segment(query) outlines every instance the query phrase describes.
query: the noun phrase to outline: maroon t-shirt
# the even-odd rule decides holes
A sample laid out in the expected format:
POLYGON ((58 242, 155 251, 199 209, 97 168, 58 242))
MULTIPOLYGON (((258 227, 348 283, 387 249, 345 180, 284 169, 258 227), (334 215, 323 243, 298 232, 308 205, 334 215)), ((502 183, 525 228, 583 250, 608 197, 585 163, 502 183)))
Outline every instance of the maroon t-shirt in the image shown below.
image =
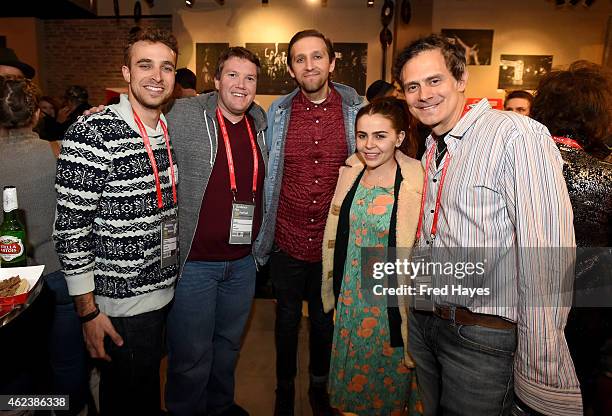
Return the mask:
MULTIPOLYGON (((220 127, 218 129, 218 148, 215 161, 203 199, 195 234, 188 257, 189 261, 226 261, 239 259, 251 253, 251 244, 234 245, 228 243, 230 228, 233 197, 231 192, 226 149, 220 127)), ((252 202, 253 160, 253 155, 247 128, 244 119, 235 124, 224 117, 234 162, 237 190, 236 201, 241 202, 252 202)), ((265 166, 258 146, 258 180, 255 201, 253 232, 253 242, 257 236, 260 228, 262 217, 262 194, 265 171, 265 166)), ((247 115, 255 140, 256 131, 251 117, 247 115)))
POLYGON ((347 147, 341 97, 333 88, 326 100, 320 104, 315 104, 310 101, 300 92, 293 98, 290 118, 285 145, 283 179, 280 194, 276 225, 275 240, 279 248, 293 257, 305 261, 316 262, 322 259, 322 241, 328 212, 339 174, 339 169, 344 163, 347 157, 347 147))

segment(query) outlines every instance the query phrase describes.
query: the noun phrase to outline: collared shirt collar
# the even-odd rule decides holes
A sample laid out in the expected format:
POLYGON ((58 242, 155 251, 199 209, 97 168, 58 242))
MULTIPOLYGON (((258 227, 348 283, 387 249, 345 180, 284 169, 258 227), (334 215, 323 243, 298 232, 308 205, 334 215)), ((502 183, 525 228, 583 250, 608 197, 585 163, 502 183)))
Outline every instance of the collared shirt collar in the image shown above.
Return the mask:
POLYGON ((326 107, 331 101, 334 97, 335 94, 338 94, 331 82, 328 82, 329 90, 329 94, 323 102, 316 104, 309 100, 301 89, 295 98, 295 99, 299 100, 300 104, 305 105, 311 104, 312 105, 317 105, 321 107, 326 107))
MULTIPOLYGON (((476 121, 479 118, 487 111, 491 109, 491 107, 487 98, 484 98, 474 105, 465 113, 463 115, 457 123, 445 137, 445 141, 447 144, 449 152, 451 152, 457 147, 458 143, 468 130, 476 121)), ((426 140, 427 149, 436 141, 431 133, 426 140)))

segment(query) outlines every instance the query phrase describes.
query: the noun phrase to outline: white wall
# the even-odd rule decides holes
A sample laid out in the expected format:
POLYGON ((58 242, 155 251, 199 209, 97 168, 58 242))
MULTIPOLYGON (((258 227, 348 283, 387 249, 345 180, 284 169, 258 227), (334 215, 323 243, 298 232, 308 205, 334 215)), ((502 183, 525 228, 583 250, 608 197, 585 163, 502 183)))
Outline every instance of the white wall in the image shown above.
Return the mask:
POLYGON ((477 0, 434 0, 432 30, 439 31, 444 28, 479 29, 494 29, 492 64, 488 66, 469 66, 470 78, 468 82, 467 95, 471 97, 504 97, 504 91, 497 88, 500 54, 553 55, 553 67, 563 67, 578 59, 584 59, 597 63, 602 63, 604 41, 608 17, 612 12, 612 2, 608 0, 597 1, 589 8, 581 6, 557 8, 553 0, 523 0, 501 1, 477 0))

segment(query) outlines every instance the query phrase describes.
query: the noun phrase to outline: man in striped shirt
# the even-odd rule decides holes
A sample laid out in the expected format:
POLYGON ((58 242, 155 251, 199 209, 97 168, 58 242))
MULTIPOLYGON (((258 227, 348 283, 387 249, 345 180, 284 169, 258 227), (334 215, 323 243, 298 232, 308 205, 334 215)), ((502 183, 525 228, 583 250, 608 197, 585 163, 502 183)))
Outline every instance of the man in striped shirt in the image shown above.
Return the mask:
POLYGON ((432 296, 433 311, 413 310, 410 319, 410 351, 415 361, 426 414, 498 415, 509 414, 513 406, 531 414, 582 415, 580 390, 563 332, 571 300, 571 281, 564 280, 571 269, 571 257, 558 254, 575 246, 571 206, 562 175, 562 160, 547 129, 542 125, 522 115, 492 110, 486 98, 464 114, 466 87, 468 76, 464 51, 436 34, 413 42, 396 59, 395 76, 403 87, 411 113, 432 130, 423 159, 426 172, 417 242, 433 254, 451 248, 481 248, 494 251, 497 261, 490 265, 481 283, 490 293, 470 296, 442 293, 432 296))

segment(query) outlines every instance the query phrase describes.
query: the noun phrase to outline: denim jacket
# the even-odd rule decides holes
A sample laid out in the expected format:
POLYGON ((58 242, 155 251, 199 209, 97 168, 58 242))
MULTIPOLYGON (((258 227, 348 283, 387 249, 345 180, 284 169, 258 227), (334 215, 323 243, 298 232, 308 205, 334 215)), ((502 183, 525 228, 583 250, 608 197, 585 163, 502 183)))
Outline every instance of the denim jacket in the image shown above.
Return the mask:
MULTIPOLYGON (((261 265, 266 263, 273 246, 275 234, 276 218, 283 175, 285 140, 288 129, 293 98, 299 93, 300 89, 298 88, 289 94, 279 98, 272 103, 267 114, 268 126, 266 131, 267 145, 269 156, 268 168, 264 186, 264 216, 261 228, 253 247, 253 251, 257 262, 261 265)), ((355 122, 356 114, 363 104, 363 100, 352 87, 336 83, 332 83, 334 89, 340 94, 342 101, 342 106, 348 152, 347 157, 355 151, 355 122)))

